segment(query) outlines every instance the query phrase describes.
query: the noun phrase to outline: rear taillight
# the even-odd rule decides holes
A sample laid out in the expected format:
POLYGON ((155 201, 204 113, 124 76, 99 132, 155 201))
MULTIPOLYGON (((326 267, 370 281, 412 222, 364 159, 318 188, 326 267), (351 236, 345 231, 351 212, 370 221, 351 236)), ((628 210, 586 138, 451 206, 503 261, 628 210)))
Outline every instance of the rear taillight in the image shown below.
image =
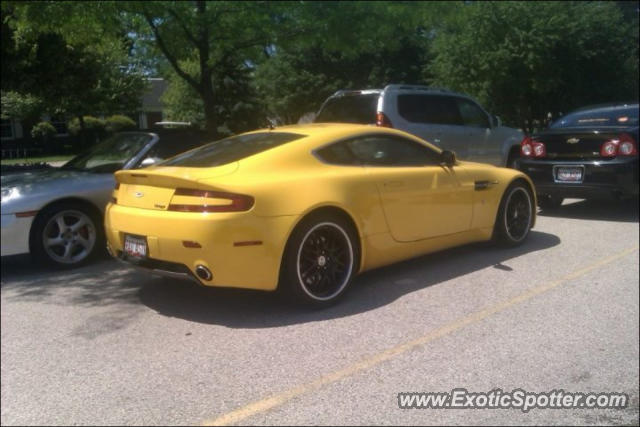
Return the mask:
POLYGON ((532 157, 533 151, 531 138, 527 136, 521 141, 521 156, 524 157, 532 157))
POLYGON ((168 211, 191 212, 233 212, 248 211, 254 205, 254 198, 250 196, 233 193, 204 190, 188 189, 179 188, 174 192, 174 196, 180 196, 199 197, 203 199, 199 204, 169 204, 168 211), (207 199, 217 199, 215 200, 205 200, 207 199))
POLYGON ((637 148, 636 143, 634 139, 631 135, 627 134, 621 134, 620 137, 618 149, 618 154, 624 156, 631 156, 637 154, 637 148))
POLYGON ((377 112, 376 117, 376 125, 379 127, 384 127, 393 128, 393 126, 391 122, 387 116, 382 112, 377 112))
POLYGON ((546 157, 546 147, 544 143, 534 140, 527 136, 522 140, 521 145, 521 156, 530 158, 532 157, 539 158, 546 157))
POLYGON ((604 143, 603 143, 601 147, 600 154, 603 157, 615 157, 617 154, 619 141, 617 140, 609 140, 604 143))
POLYGON ((624 133, 617 138, 608 140, 602 144, 600 152, 602 157, 628 156, 632 156, 637 154, 637 149, 636 142, 631 135, 624 133))

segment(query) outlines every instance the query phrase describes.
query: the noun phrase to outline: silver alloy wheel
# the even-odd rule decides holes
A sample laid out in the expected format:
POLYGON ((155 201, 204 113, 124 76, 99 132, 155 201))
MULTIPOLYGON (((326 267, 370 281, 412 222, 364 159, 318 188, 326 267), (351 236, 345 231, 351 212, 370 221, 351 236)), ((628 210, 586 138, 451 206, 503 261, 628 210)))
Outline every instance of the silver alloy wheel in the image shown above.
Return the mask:
POLYGON ((63 264, 72 264, 80 262, 89 256, 94 248, 96 240, 96 230, 92 219, 86 213, 76 210, 64 210, 57 213, 49 219, 42 233, 42 239, 43 247, 47 255, 54 261, 63 264))
POLYGON ((352 243, 346 231, 337 224, 330 222, 323 222, 315 225, 306 233, 301 242, 297 252, 296 272, 301 288, 310 298, 320 301, 328 301, 340 294, 348 283, 352 273, 354 255, 352 243), (315 252, 315 271, 309 271, 308 265, 303 267, 307 255, 303 255, 303 251, 309 249, 315 252), (325 283, 331 287, 330 292, 323 292, 311 288, 310 275, 312 280, 321 286, 325 283), (334 235, 329 237, 331 241, 327 241, 326 236, 318 235, 323 231, 328 231, 334 235), (339 283, 327 283, 329 278, 339 278, 339 283), (339 247, 341 242, 344 247, 339 247), (335 270, 340 270, 337 275, 335 270))
POLYGON ((528 192, 522 187, 516 187, 512 189, 507 198, 504 207, 504 220, 505 230, 509 237, 515 242, 520 242, 525 238, 531 225, 532 213, 532 209, 531 198, 528 192))

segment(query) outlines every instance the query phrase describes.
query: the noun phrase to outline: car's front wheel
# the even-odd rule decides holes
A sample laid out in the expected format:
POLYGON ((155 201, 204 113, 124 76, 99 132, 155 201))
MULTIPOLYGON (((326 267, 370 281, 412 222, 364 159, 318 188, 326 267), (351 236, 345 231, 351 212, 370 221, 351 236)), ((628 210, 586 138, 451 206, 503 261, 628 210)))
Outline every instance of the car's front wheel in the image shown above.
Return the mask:
POLYGON ((283 260, 283 267, 280 286, 285 293, 297 302, 319 307, 330 305, 334 303, 343 295, 356 272, 359 258, 359 246, 357 242, 357 235, 350 224, 338 216, 311 216, 296 227, 289 240, 283 260))
POLYGON ((104 236, 99 216, 82 203, 71 202, 51 205, 43 210, 34 221, 30 237, 30 243, 32 254, 39 260, 51 266, 61 268, 72 268, 83 264, 94 257, 97 253, 99 248, 103 248, 104 236))
POLYGON ((494 230, 494 236, 499 243, 508 246, 515 246, 520 244, 525 240, 528 235, 532 225, 534 212, 533 209, 532 194, 528 186, 524 182, 516 181, 509 186, 503 195, 500 205, 498 214, 494 230))

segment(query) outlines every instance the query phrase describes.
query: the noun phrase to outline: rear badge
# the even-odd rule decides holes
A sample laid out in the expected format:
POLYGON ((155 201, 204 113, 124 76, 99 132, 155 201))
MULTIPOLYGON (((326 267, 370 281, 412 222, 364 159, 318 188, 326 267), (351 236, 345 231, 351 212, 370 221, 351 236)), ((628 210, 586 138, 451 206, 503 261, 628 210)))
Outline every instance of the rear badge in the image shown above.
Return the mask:
POLYGON ((140 192, 135 192, 134 195, 137 198, 143 197, 144 195, 144 193, 140 192))
POLYGON ((166 205, 156 204, 154 204, 154 207, 160 209, 165 209, 166 207, 166 205))
POLYGON ((566 142, 570 144, 574 144, 579 142, 579 139, 577 138, 569 138, 566 142))

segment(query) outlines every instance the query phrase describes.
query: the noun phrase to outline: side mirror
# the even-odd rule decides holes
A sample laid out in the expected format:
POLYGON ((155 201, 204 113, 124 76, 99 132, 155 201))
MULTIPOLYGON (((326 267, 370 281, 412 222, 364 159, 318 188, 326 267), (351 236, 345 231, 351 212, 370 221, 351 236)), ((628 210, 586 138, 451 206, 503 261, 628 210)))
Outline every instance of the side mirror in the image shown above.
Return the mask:
POLYGON ((502 122, 499 116, 494 116, 496 115, 492 116, 492 123, 493 127, 498 127, 502 126, 502 122))
POLYGON ((146 157, 141 163, 141 167, 145 167, 153 165, 161 161, 162 159, 155 157, 146 157))
POLYGON ((454 152, 447 150, 445 150, 441 152, 440 157, 440 163, 448 167, 454 166, 456 163, 456 157, 454 152))

